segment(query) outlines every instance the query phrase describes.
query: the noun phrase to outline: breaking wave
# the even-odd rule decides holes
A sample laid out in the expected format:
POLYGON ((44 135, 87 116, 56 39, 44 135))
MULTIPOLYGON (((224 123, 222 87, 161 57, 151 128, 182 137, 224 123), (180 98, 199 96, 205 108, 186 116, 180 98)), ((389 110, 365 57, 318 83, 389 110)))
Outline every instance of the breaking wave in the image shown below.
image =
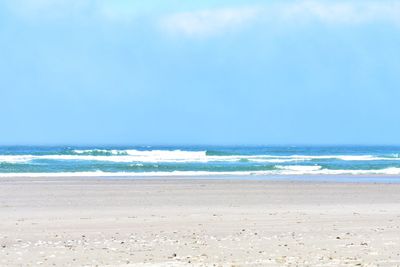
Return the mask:
POLYGON ((135 150, 131 149, 125 150, 112 150, 93 149, 89 150, 73 150, 67 153, 60 154, 40 155, 0 155, 0 162, 15 163, 25 163, 34 160, 68 160, 122 162, 200 162, 243 162, 274 163, 297 162, 305 161, 322 160, 360 161, 400 161, 398 155, 379 156, 369 155, 280 155, 227 155, 223 153, 216 155, 218 153, 208 153, 208 151, 194 151, 172 150, 135 150))
POLYGON ((234 148, 209 149, 205 148, 187 149, 170 149, 160 148, 156 149, 142 148, 131 149, 105 148, 93 148, 89 149, 73 148, 35 148, 5 149, 0 147, 0 176, 18 176, 22 175, 33 176, 42 175, 67 176, 197 176, 220 175, 340 175, 400 175, 400 165, 399 148, 367 148, 362 150, 355 148, 319 148, 315 149, 303 148, 294 150, 290 148, 234 148))

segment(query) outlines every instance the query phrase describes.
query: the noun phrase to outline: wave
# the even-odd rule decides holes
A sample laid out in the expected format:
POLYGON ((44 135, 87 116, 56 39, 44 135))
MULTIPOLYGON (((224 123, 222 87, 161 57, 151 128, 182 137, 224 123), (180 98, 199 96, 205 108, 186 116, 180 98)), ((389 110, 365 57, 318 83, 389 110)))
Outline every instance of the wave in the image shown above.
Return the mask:
POLYGON ((120 155, 130 156, 149 162, 156 161, 161 162, 164 160, 170 161, 171 160, 192 162, 200 161, 204 162, 211 161, 234 161, 247 160, 257 162, 280 162, 303 161, 315 160, 334 159, 346 161, 362 161, 385 160, 400 160, 399 154, 392 154, 384 156, 364 155, 271 155, 259 154, 248 155, 232 154, 228 152, 208 150, 204 151, 165 150, 136 150, 132 149, 122 150, 111 150, 93 149, 91 150, 72 150, 73 154, 79 155, 106 156, 122 156, 120 155))
POLYGON ((36 157, 32 155, 0 155, 0 163, 26 163, 34 159, 36 157))
POLYGON ((227 156, 236 155, 236 154, 228 152, 215 150, 207 150, 206 153, 207 156, 227 156))
POLYGON ((89 150, 76 150, 68 151, 64 154, 80 155, 99 156, 103 156, 122 155, 127 155, 127 152, 123 150, 114 150, 96 149, 91 149, 89 150))
POLYGON ((281 170, 285 171, 302 172, 300 173, 309 172, 318 171, 322 169, 322 167, 317 165, 311 166, 305 166, 294 165, 290 166, 276 166, 276 168, 281 170))
POLYGON ((219 162, 236 162, 275 163, 282 163, 297 162, 330 160, 351 161, 400 161, 399 154, 392 154, 383 156, 367 155, 253 155, 226 155, 226 153, 219 153, 207 151, 164 150, 143 150, 127 149, 123 150, 111 149, 89 149, 87 150, 70 150, 60 154, 38 155, 0 155, 0 162, 11 163, 25 163, 34 160, 68 160, 118 162, 133 163, 137 162, 144 163, 187 163, 191 162, 196 163, 219 162))

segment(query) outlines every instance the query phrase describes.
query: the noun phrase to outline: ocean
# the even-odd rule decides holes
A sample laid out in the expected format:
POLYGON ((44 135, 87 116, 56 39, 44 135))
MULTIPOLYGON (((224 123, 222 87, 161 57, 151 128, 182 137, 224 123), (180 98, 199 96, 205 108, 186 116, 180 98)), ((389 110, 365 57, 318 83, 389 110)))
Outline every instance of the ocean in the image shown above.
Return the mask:
POLYGON ((1 146, 0 151, 0 177, 25 176, 186 176, 221 176, 272 175, 276 176, 285 175, 392 175, 400 175, 400 147, 388 146, 255 146, 251 147, 221 146, 100 146, 93 147, 72 146, 1 146))

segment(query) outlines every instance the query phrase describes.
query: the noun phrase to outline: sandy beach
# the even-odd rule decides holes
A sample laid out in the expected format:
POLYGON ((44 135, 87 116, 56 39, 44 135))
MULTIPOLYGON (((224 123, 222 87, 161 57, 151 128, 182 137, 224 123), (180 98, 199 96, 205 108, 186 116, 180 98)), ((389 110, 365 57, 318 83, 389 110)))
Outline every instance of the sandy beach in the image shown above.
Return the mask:
POLYGON ((0 266, 237 266, 400 266, 400 184, 268 181, 172 179, 139 179, 59 178, 1 178, 0 186, 0 266))

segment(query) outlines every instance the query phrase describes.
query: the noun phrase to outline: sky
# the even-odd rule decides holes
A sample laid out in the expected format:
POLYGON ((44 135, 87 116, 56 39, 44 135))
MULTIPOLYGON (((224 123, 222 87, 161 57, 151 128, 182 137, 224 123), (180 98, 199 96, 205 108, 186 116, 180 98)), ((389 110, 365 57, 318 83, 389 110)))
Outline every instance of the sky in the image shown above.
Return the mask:
POLYGON ((318 145, 349 144, 400 144, 400 2, 384 0, 370 1, 325 1, 301 0, 295 1, 217 0, 190 1, 178 0, 2 0, 0 7, 0 145, 109 144, 154 145, 206 144, 219 145, 273 145, 296 144, 318 145))

